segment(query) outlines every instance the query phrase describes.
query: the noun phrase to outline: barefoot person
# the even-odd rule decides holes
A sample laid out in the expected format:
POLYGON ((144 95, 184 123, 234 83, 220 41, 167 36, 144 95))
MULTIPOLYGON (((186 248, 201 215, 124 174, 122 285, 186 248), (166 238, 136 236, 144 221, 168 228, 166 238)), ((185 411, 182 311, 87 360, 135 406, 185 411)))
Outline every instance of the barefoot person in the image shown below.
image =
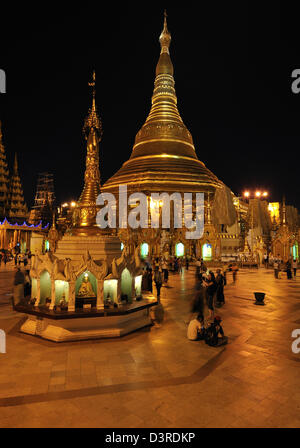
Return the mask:
POLYGON ((14 305, 16 305, 20 304, 20 302, 24 300, 24 288, 25 278, 23 273, 22 273, 20 268, 18 267, 15 274, 14 281, 14 295, 13 299, 14 305))

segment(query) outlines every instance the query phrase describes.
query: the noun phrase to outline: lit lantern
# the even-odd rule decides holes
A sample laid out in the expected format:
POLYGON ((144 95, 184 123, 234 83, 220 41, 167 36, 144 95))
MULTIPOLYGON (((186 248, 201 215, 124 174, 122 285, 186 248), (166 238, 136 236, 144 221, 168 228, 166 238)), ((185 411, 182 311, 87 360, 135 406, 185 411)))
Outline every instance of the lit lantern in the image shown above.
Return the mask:
POLYGON ((148 256, 149 252, 149 245, 147 243, 143 243, 141 246, 141 257, 144 258, 148 256))
POLYGON ((183 243, 180 243, 176 244, 176 255, 177 257, 181 257, 184 256, 184 247, 183 243))
POLYGON ((204 260, 211 260, 212 258, 212 248, 211 244, 204 244, 202 250, 202 255, 204 260))

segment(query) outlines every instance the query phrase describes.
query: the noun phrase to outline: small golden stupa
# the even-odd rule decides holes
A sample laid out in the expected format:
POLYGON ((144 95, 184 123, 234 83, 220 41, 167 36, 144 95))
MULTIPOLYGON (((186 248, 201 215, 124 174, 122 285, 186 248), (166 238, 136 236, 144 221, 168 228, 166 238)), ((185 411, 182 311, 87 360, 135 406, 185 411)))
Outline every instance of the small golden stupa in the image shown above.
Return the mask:
POLYGON ((159 39, 161 48, 160 56, 156 68, 156 75, 151 108, 149 115, 145 123, 137 134, 130 159, 124 163, 120 170, 107 181, 102 187, 102 191, 117 194, 119 185, 128 185, 128 191, 142 191, 147 192, 156 191, 173 192, 189 192, 198 191, 214 192, 216 188, 223 186, 222 182, 198 159, 191 134, 183 122, 178 110, 176 97, 173 65, 170 56, 169 49, 171 41, 171 36, 167 26, 167 17, 165 12, 163 29, 159 39))
POLYGON ((96 200, 100 193, 100 181, 99 158, 99 145, 102 135, 102 124, 97 112, 95 97, 96 93, 96 76, 94 70, 92 80, 89 84, 92 89, 92 106, 86 119, 85 120, 83 130, 87 143, 86 166, 84 177, 84 187, 76 207, 73 220, 74 222, 74 231, 80 234, 95 233, 100 229, 96 226, 96 219, 97 211, 96 200))

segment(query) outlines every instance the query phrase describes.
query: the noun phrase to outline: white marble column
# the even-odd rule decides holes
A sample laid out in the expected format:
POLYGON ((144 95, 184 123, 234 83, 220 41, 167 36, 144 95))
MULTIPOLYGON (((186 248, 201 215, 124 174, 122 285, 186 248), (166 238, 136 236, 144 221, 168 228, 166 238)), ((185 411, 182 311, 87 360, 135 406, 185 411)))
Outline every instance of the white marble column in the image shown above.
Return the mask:
POLYGON ((41 295, 40 288, 40 278, 38 278, 37 281, 37 295, 36 293, 37 297, 35 302, 35 306, 38 306, 40 303, 40 293, 41 295))
POLYGON ((68 307, 68 311, 72 311, 71 312, 75 311, 75 282, 69 282, 69 294, 68 307))
POLYGON ((120 277, 117 281, 117 294, 116 301, 118 305, 118 306, 122 304, 121 297, 121 279, 120 277))
POLYGON ((101 280, 97 279, 97 310, 100 310, 104 309, 104 293, 103 295, 104 284, 103 280, 101 280))
POLYGON ((53 310, 54 307, 56 303, 56 297, 55 284, 55 280, 52 280, 51 278, 51 303, 49 309, 52 310, 53 310))
POLYGON ((136 298, 135 283, 135 278, 136 277, 132 276, 132 287, 131 298, 131 302, 136 298))

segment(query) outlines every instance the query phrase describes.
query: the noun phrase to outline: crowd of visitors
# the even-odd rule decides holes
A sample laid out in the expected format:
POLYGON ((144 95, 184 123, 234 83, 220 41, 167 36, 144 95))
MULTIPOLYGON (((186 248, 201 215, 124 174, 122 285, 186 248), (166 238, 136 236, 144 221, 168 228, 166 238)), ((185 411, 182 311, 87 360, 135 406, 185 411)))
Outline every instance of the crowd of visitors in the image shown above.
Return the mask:
POLYGON ((156 288, 158 303, 160 300, 160 295, 161 289, 163 285, 168 283, 169 276, 169 272, 176 273, 182 273, 182 269, 183 265, 188 271, 190 262, 189 258, 187 256, 185 259, 177 257, 172 257, 167 259, 164 257, 157 257, 153 258, 145 258, 145 265, 142 282, 142 290, 153 292, 153 281, 156 288))
POLYGON ((298 266, 298 261, 295 259, 289 259, 284 262, 279 256, 276 258, 274 258, 273 263, 274 275, 276 279, 279 279, 279 273, 282 272, 286 273, 287 277, 287 279, 291 279, 296 278, 298 266))
POLYGON ((5 267, 9 262, 13 261, 15 266, 19 266, 24 265, 25 268, 28 264, 30 260, 32 255, 30 250, 26 250, 25 254, 20 252, 21 251, 16 250, 12 251, 1 249, 0 250, 0 268, 2 264, 2 262, 5 267))

